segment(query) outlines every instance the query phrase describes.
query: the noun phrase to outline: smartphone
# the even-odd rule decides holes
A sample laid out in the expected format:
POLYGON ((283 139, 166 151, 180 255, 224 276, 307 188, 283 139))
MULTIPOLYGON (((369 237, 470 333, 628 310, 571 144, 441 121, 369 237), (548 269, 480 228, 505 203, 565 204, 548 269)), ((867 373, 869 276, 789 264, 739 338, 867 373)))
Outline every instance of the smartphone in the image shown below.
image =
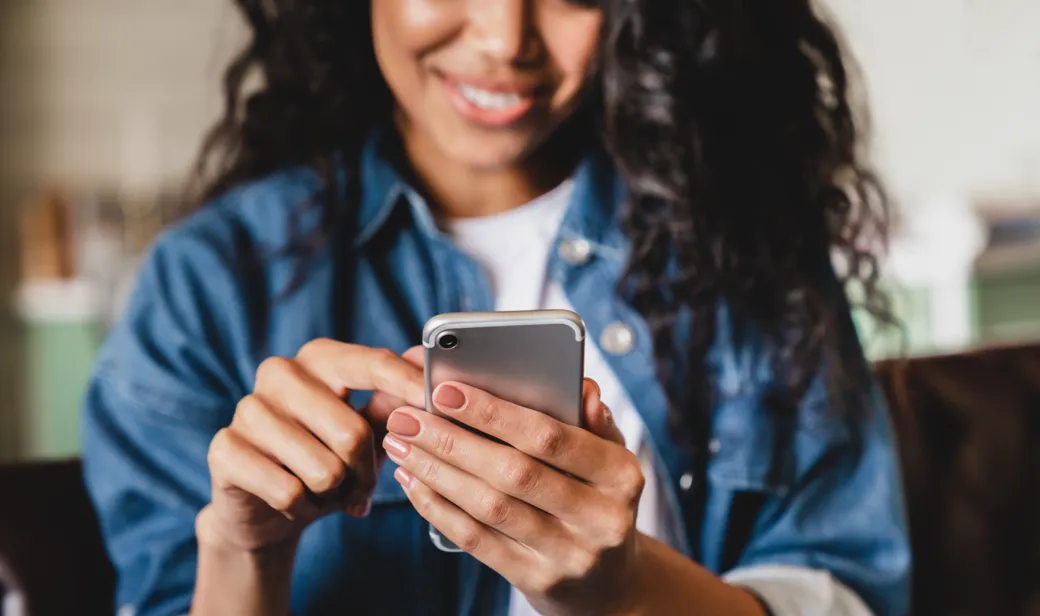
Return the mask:
MULTIPOLYGON (((441 382, 456 381, 479 388, 504 400, 545 413, 568 425, 582 426, 582 400, 584 365, 585 326, 578 314, 564 310, 451 313, 435 316, 426 323, 423 334, 426 400, 427 410, 441 416, 432 403, 432 393, 441 382)), ((461 551, 430 525, 430 538, 439 549, 449 552, 461 551)))

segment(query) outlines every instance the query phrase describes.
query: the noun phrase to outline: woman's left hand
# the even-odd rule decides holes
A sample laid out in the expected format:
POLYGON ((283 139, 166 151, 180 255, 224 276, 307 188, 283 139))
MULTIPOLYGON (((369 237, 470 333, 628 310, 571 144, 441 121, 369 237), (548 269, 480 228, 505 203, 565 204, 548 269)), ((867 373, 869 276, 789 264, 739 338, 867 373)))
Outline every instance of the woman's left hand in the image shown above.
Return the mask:
POLYGON ((583 408, 585 428, 568 426, 537 411, 506 402, 476 388, 453 382, 440 384, 432 399, 441 413, 513 446, 502 445, 427 412, 407 407, 395 411, 388 421, 384 448, 399 468, 395 474, 417 511, 452 542, 502 575, 546 615, 609 613, 622 609, 636 569, 637 546, 636 515, 644 479, 638 459, 624 447, 623 438, 593 381, 585 379, 583 408))

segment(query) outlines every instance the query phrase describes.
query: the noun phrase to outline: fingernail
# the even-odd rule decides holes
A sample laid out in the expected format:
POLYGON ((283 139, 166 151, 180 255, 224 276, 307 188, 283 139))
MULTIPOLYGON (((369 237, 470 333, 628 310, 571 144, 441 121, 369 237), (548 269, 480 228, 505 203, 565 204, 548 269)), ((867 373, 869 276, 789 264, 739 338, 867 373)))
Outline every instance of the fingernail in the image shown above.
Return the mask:
POLYGON ((608 426, 613 424, 614 422, 612 414, 609 408, 605 405, 603 405, 602 409, 604 420, 608 426))
POLYGON ((417 419, 405 412, 399 411, 395 411, 390 416, 387 423, 387 429, 401 436, 410 437, 417 435, 421 429, 421 425, 417 419))
POLYGON ((410 488, 412 481, 412 476, 404 469, 399 467, 395 470, 394 475, 395 479, 405 488, 410 488))
POLYGON ((434 391, 433 400, 441 410, 456 410, 460 409, 465 405, 466 401, 465 395, 457 388, 448 384, 442 384, 434 391))
POLYGON ((384 448, 386 448, 391 457, 397 457, 402 459, 408 455, 411 447, 389 434, 384 437, 384 448))

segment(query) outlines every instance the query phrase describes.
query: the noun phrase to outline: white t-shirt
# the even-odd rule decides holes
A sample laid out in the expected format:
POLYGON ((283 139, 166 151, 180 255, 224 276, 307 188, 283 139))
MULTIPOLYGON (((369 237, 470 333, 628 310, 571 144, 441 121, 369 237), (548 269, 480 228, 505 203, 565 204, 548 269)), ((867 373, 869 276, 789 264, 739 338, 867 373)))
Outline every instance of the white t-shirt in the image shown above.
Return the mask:
MULTIPOLYGON (((547 278, 547 263, 573 190, 573 181, 568 181, 536 200, 498 215, 446 221, 444 226, 460 248, 483 266, 493 290, 496 310, 573 309, 560 286, 547 278)), ((675 546, 675 524, 658 482, 653 453, 643 437, 644 426, 641 418, 596 344, 587 340, 585 352, 585 375, 599 383, 603 401, 611 410, 628 448, 641 457, 646 484, 638 511, 637 528, 646 534, 675 546)), ((526 616, 537 614, 522 595, 514 590, 511 602, 510 616, 526 616)))
MULTIPOLYGON (((573 182, 568 180, 553 190, 526 204, 497 215, 444 221, 444 227, 460 248, 481 264, 493 289, 496 310, 564 309, 573 310, 562 288, 547 277, 547 263, 573 191, 573 182)), ((603 402, 610 408, 625 439, 626 447, 640 458, 646 482, 640 501, 636 525, 638 530, 673 547, 678 547, 678 523, 666 499, 650 442, 644 438, 645 427, 641 417, 595 343, 586 340, 585 373, 601 386, 603 402)), ((766 601, 776 616, 814 615, 841 616, 870 616, 870 612, 856 595, 823 571, 787 566, 758 566, 731 571, 725 577, 729 582, 751 589, 766 601)), ((537 616, 536 612, 523 595, 514 589, 511 596, 509 616, 537 616)))

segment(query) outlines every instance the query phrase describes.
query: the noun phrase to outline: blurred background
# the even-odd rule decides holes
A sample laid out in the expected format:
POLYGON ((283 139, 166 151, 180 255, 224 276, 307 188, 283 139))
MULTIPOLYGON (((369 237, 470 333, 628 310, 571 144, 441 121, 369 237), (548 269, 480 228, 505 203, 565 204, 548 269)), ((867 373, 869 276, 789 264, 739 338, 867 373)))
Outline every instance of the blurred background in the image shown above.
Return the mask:
MULTIPOLYGON (((138 257, 157 231, 184 211, 178 196, 202 133, 219 111, 219 74, 243 35, 229 1, 202 0, 2 0, 0 8, 0 460, 73 457, 78 453, 78 400, 97 348, 120 305, 138 257)), ((841 25, 862 69, 874 121, 874 156, 898 206, 899 220, 885 279, 908 331, 904 348, 894 336, 872 336, 870 323, 860 321, 874 359, 899 353, 928 354, 1040 338, 1040 35, 1040 3, 1035 0, 831 0, 825 3, 841 25)))

